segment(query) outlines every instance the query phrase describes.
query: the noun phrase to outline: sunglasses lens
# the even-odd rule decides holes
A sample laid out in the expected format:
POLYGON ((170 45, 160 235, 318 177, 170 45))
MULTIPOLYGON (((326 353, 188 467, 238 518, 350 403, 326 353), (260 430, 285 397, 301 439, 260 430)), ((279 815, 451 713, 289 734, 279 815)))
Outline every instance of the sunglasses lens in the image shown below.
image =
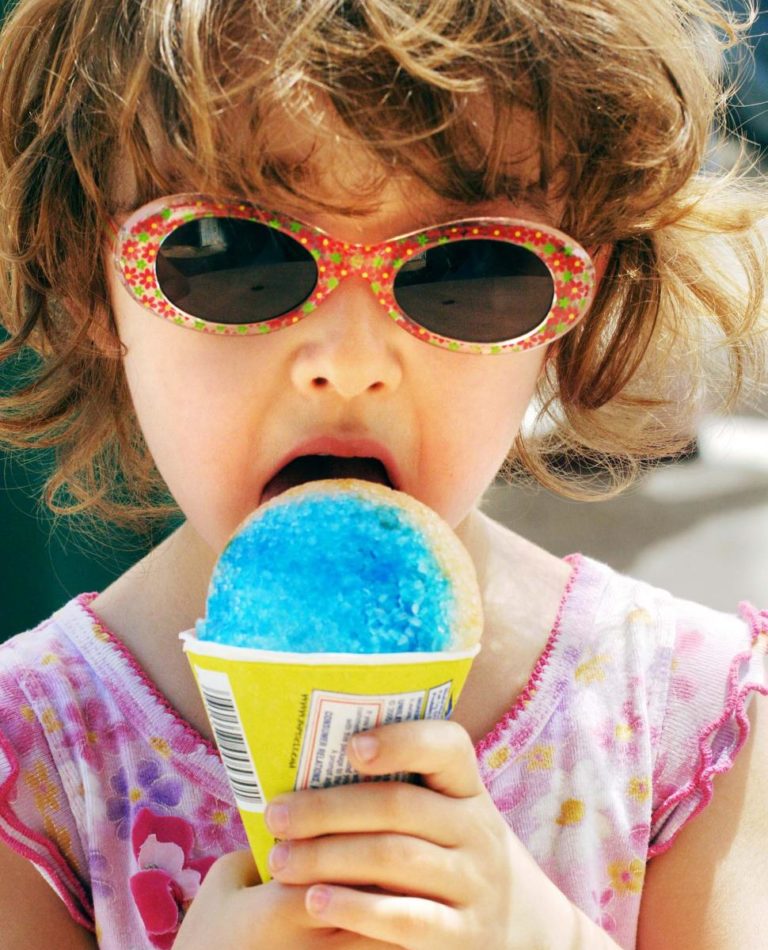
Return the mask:
POLYGON ((520 337, 539 326, 552 308, 554 288, 551 273, 537 255, 523 247, 506 242, 487 239, 461 239, 428 249, 411 259, 398 271, 394 286, 395 297, 400 307, 417 323, 436 334, 460 341, 484 343, 500 343, 520 337))
POLYGON ((212 323, 239 325, 271 320, 300 306, 311 294, 317 282, 317 269, 312 255, 294 239, 262 223, 229 217, 206 217, 185 223, 171 232, 163 242, 158 253, 156 269, 159 286, 173 305, 186 313, 212 323))

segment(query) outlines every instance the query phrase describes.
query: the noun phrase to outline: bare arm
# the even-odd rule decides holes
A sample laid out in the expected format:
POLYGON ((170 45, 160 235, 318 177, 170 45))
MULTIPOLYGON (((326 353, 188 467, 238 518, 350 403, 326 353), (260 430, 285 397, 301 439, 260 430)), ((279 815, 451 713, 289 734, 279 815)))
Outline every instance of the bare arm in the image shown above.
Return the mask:
POLYGON ((667 950, 671 947, 701 950, 759 950, 766 946, 765 928, 768 905, 768 816, 766 812, 766 789, 768 785, 768 697, 757 694, 753 697, 749 710, 752 727, 749 739, 729 772, 714 779, 712 800, 703 812, 684 827, 670 850, 649 862, 642 902, 637 943, 638 950, 667 950))
POLYGON ((0 841, 0 920, 2 924, 2 950, 28 950, 32 947, 54 947, 58 950, 96 950, 98 945, 93 935, 73 920, 63 902, 30 862, 14 852, 4 843, 0 841))

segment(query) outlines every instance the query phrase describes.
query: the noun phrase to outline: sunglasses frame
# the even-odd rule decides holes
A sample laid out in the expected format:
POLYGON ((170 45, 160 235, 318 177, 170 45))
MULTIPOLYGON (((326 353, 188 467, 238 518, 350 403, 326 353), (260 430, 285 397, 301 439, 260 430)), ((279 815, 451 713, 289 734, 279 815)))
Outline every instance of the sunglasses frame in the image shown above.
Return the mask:
POLYGON ((312 313, 346 277, 356 274, 367 281, 380 304, 397 324, 417 338, 432 345, 463 353, 490 354, 526 350, 550 343, 574 327, 586 313, 595 293, 595 266, 588 252, 567 235, 553 228, 522 219, 485 217, 454 221, 400 235, 376 244, 357 244, 338 240, 320 229, 290 216, 267 210, 246 201, 185 193, 157 199, 134 211, 117 230, 114 246, 114 263, 120 279, 134 300, 151 312, 182 327, 219 335, 261 335, 294 325, 312 313), (209 217, 228 217, 256 221, 283 232, 308 250, 317 265, 317 282, 311 294, 299 306, 272 319, 249 324, 227 324, 205 321, 176 307, 165 295, 157 282, 156 261, 160 247, 169 234, 184 223, 209 217), (399 269, 417 254, 443 243, 467 239, 499 240, 529 249, 546 266, 553 280, 553 303, 542 321, 529 332, 511 339, 490 343, 452 339, 422 327, 400 307, 394 295, 394 281, 399 269))

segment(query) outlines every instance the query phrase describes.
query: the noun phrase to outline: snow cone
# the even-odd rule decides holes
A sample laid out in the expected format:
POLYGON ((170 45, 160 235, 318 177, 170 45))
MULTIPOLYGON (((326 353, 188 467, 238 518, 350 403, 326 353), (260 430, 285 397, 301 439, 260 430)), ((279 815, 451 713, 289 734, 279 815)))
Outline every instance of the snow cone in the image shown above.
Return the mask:
POLYGON ((419 718, 443 718, 450 715, 477 652, 482 626, 481 600, 471 559, 451 529, 429 508, 409 496, 372 482, 341 479, 313 482, 288 490, 259 508, 239 528, 222 553, 212 575, 204 619, 181 637, 205 705, 262 880, 268 880, 267 855, 275 841, 263 821, 266 804, 285 791, 359 781, 345 754, 350 735, 386 723, 419 718))

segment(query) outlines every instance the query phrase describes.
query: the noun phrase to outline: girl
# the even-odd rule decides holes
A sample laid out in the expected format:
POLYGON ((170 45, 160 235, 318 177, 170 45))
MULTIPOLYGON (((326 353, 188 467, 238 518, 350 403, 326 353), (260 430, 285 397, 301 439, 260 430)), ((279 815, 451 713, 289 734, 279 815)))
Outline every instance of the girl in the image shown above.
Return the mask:
POLYGON ((179 506, 183 526, 103 593, 83 595, 0 651, 0 903, 4 948, 307 948, 756 947, 768 897, 764 803, 768 764, 765 651, 768 616, 745 604, 731 617, 676 599, 577 555, 561 561, 486 519, 475 506, 503 462, 562 492, 585 496, 628 482, 641 463, 685 446, 702 405, 732 402, 760 355, 764 192, 698 174, 715 107, 720 106, 719 48, 736 37, 727 15, 702 0, 491 0, 248 2, 232 0, 21 0, 0 39, 0 180, 4 356, 30 346, 38 358, 22 388, 4 398, 2 432, 7 443, 57 445, 60 459, 47 493, 53 508, 132 521, 179 506), (353 738, 350 754, 364 776, 414 770, 422 784, 372 783, 284 795, 269 807, 274 880, 261 885, 177 634, 201 616, 212 563, 236 525, 261 502, 299 481, 349 474, 388 483, 430 505, 457 530, 476 562, 487 616, 481 652, 451 722, 400 723, 353 738), (533 399, 549 424, 521 434, 521 420, 533 399), (587 459, 579 483, 567 454, 587 459))

